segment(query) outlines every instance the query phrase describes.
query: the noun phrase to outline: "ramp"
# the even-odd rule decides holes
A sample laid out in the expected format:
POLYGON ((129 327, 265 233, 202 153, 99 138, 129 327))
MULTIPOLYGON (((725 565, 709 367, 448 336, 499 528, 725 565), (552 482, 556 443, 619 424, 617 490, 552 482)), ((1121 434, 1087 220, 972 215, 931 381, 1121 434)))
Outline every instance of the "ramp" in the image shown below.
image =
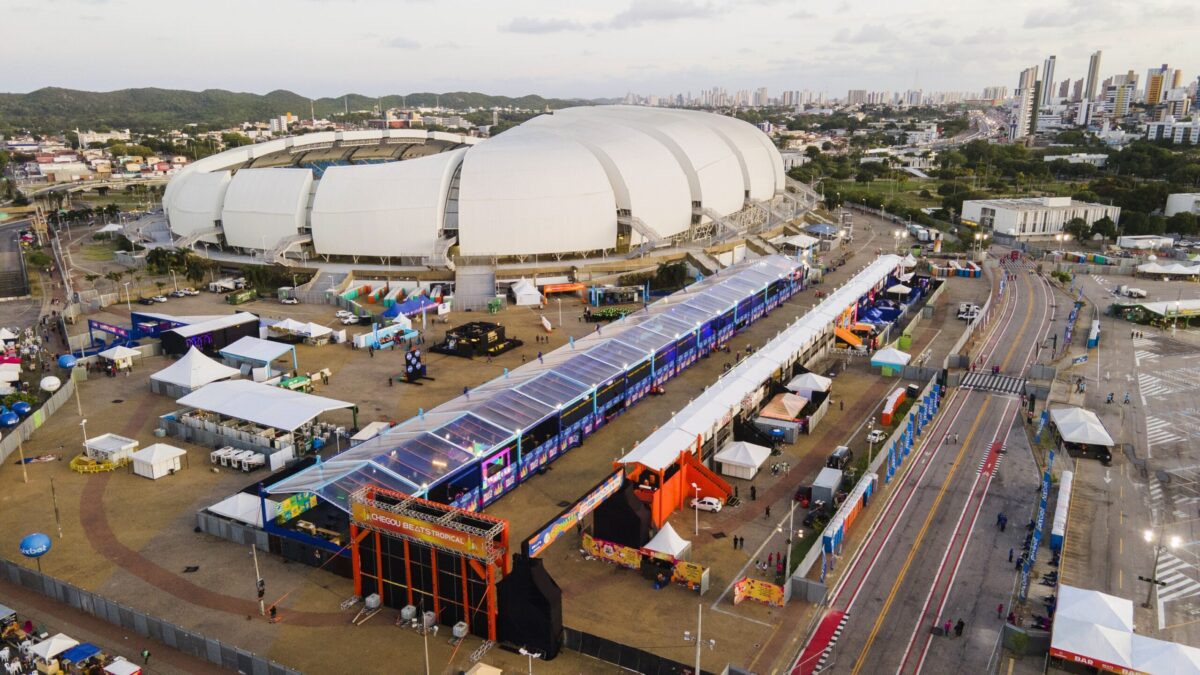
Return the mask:
POLYGON ((862 347, 863 343, 859 337, 852 332, 845 328, 839 326, 835 328, 835 336, 852 347, 857 348, 862 347))
POLYGON ((835 610, 829 612, 822 620, 802 653, 797 665, 791 670, 791 675, 810 675, 822 671, 827 664, 829 654, 835 645, 844 627, 848 617, 844 612, 835 610))
POLYGON ((706 467, 694 454, 689 452, 684 454, 684 469, 687 482, 698 484, 701 496, 714 496, 726 500, 733 492, 732 486, 714 472, 706 467))

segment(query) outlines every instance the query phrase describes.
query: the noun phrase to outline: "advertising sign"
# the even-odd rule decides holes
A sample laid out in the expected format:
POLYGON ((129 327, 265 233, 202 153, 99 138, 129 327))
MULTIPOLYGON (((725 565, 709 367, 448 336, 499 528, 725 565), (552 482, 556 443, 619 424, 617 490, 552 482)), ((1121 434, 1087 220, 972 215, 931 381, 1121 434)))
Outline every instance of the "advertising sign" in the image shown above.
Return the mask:
POLYGON ((708 584, 708 569, 700 565, 685 561, 677 561, 674 565, 671 582, 683 585, 692 590, 698 590, 701 595, 707 590, 708 584))
POLYGON ((735 605, 746 599, 752 600, 776 607, 784 607, 786 602, 784 587, 764 581, 747 577, 736 582, 734 588, 734 601, 735 605))
POLYGON ((543 529, 532 536, 528 541, 528 556, 536 557, 562 535, 576 527, 579 522, 622 487, 624 478, 623 472, 618 470, 572 506, 563 512, 543 529))
POLYGON ((281 525, 297 517, 309 509, 314 508, 317 504, 317 498, 313 493, 307 492, 303 492, 294 494, 281 502, 277 506, 276 522, 281 525))
POLYGON ((603 540, 596 539, 585 533, 583 537, 583 548, 589 555, 629 569, 640 569, 642 559, 638 549, 624 546, 603 540))
POLYGON ((354 521, 369 527, 390 532, 400 537, 421 543, 456 552, 466 556, 486 560, 487 552, 486 542, 483 538, 407 516, 405 516, 357 502, 351 502, 352 516, 354 521))

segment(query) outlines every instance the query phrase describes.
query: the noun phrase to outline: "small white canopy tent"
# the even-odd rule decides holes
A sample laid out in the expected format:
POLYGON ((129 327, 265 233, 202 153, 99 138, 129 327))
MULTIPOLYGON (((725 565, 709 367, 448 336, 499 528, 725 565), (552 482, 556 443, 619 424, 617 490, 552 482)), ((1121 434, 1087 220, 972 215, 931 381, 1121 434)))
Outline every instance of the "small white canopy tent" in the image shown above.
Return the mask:
POLYGON ((542 304, 542 296, 532 281, 522 278, 512 284, 510 291, 516 305, 521 306, 536 306, 542 304))
POLYGON ((910 268, 915 267, 918 261, 910 252, 900 261, 900 267, 910 268))
POLYGON ((30 650, 33 655, 43 660, 48 662, 61 653, 69 649, 78 645, 78 641, 62 633, 58 633, 35 645, 30 650))
POLYGON ((908 363, 911 358, 909 354, 894 348, 890 347, 877 351, 871 358, 871 366, 888 366, 898 368, 903 366, 908 363))
POLYGON ((92 459, 99 461, 110 461, 116 463, 128 460, 132 454, 139 446, 139 441, 110 433, 106 433, 86 440, 85 445, 85 454, 92 459))
POLYGON ((790 391, 799 393, 807 391, 813 391, 828 392, 832 383, 833 379, 809 372, 797 376, 787 383, 786 388, 790 391))
POLYGON ((142 671, 140 667, 129 661, 119 657, 115 660, 104 667, 104 671, 112 675, 139 675, 142 671))
POLYGON ((729 444, 713 458, 721 464, 721 474, 749 480, 753 479, 761 467, 770 456, 770 448, 741 441, 737 441, 729 444))
POLYGON ((193 345, 184 356, 171 365, 151 375, 151 391, 177 397, 183 396, 213 382, 238 376, 241 372, 236 368, 224 365, 205 355, 193 345))
POLYGON ((18 382, 22 371, 21 364, 17 363, 4 363, 0 365, 0 382, 18 382))
POLYGON ((1098 418, 1093 412, 1075 407, 1065 407, 1050 410, 1050 417, 1064 441, 1074 443, 1112 447, 1115 443, 1098 418))
MULTIPOLYGON (((207 510, 218 515, 256 527, 263 528, 262 509, 259 496, 239 492, 211 506, 207 510)), ((266 517, 272 520, 277 516, 279 503, 269 499, 265 499, 266 517)))
POLYGON ((691 543, 679 536, 670 523, 665 523, 659 531, 647 544, 643 546, 643 550, 664 555, 677 559, 684 559, 685 554, 690 550, 691 543))
POLYGON ((163 443, 155 443, 132 454, 133 466, 133 473, 155 480, 182 469, 182 458, 186 456, 186 451, 180 448, 163 443))
POLYGON ((901 283, 897 283, 888 288, 887 292, 891 294, 902 295, 907 295, 912 292, 912 288, 901 283))
POLYGON ((0 342, 13 342, 19 339, 18 335, 7 328, 0 327, 0 342))
POLYGON ((132 368, 134 358, 142 356, 141 351, 121 345, 117 345, 106 350, 99 352, 98 356, 109 361, 113 362, 118 369, 125 369, 132 368))

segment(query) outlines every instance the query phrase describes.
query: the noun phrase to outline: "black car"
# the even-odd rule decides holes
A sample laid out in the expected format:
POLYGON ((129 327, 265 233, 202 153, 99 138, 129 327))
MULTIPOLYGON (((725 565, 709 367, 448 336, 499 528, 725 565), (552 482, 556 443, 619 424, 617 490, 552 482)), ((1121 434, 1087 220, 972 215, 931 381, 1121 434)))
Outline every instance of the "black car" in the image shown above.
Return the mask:
POLYGON ((150 298, 143 297, 138 300, 139 304, 146 305, 153 305, 157 303, 154 300, 150 298))
POLYGON ((803 521, 804 527, 812 527, 817 520, 825 517, 826 503, 822 500, 816 500, 811 503, 810 509, 803 521))

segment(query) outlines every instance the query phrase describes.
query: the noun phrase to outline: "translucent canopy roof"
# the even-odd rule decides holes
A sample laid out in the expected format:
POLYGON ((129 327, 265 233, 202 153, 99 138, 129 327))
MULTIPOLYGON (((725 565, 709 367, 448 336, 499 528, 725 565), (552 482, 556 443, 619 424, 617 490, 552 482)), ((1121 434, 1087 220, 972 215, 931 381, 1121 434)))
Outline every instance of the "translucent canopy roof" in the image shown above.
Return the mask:
POLYGON ((770 282, 793 272, 801 264, 781 255, 741 262, 686 289, 572 343, 550 352, 357 446, 267 488, 272 493, 311 491, 348 510, 347 495, 363 485, 375 484, 408 494, 424 495, 437 482, 475 463, 495 449, 530 430, 608 382, 618 380, 654 353, 722 314, 741 301, 761 291, 770 282))

